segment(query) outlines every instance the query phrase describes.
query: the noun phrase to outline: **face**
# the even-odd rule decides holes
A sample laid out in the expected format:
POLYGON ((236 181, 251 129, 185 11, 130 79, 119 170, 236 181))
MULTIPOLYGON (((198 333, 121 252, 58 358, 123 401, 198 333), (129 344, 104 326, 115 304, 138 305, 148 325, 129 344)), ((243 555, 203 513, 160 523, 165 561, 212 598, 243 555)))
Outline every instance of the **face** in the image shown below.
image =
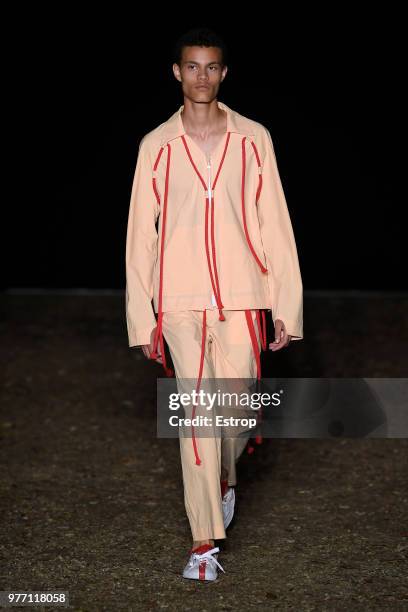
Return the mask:
POLYGON ((217 47, 184 46, 180 65, 173 63, 173 71, 175 76, 181 83, 184 96, 195 102, 208 102, 212 100, 217 96, 220 84, 225 78, 227 71, 227 67, 221 65, 222 59, 222 50, 217 47))

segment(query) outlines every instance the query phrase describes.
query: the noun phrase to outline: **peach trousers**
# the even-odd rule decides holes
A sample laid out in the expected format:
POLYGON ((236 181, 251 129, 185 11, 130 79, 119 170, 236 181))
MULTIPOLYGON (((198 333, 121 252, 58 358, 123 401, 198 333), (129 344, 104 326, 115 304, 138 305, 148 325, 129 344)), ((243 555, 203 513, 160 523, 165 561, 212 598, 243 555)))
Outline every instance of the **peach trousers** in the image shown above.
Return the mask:
MULTIPOLYGON (((190 391, 199 382, 199 388, 208 391, 225 390, 225 379, 231 379, 232 390, 244 390, 256 380, 260 360, 261 342, 261 330, 256 323, 256 310, 223 310, 225 320, 220 320, 218 308, 203 311, 193 310, 163 313, 162 330, 172 358, 179 392, 190 391)), ((193 427, 180 425, 179 430, 180 451, 184 489, 184 502, 194 541, 227 538, 223 522, 220 476, 222 466, 228 471, 228 485, 233 486, 237 485, 236 463, 245 448, 253 427, 234 427, 234 436, 228 426, 216 427, 193 427), (193 438, 192 429, 196 432, 193 438)), ((258 417, 255 410, 239 407, 229 408, 218 403, 217 412, 226 416, 237 415, 237 408, 241 417, 258 417)), ((185 416, 214 415, 202 404, 192 408, 185 407, 185 416)))

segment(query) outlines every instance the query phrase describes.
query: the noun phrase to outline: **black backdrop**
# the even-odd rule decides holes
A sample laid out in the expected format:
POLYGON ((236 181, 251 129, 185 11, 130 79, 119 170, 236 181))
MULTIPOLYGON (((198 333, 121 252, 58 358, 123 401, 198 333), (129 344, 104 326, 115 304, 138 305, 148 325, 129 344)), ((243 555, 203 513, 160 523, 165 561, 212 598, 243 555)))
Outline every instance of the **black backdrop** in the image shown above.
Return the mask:
POLYGON ((226 40, 231 53, 229 71, 217 98, 238 112, 261 122, 270 129, 295 233, 305 289, 406 290, 403 255, 403 203, 397 194, 401 108, 398 35, 385 45, 377 34, 386 22, 363 30, 344 15, 344 25, 337 31, 330 20, 314 30, 293 31, 291 19, 255 13, 236 12, 237 24, 228 17, 203 20, 177 5, 168 20, 159 8, 148 15, 98 13, 90 18, 77 14, 26 14, 24 22, 11 21, 15 36, 9 50, 7 99, 10 103, 4 127, 11 137, 6 156, 14 168, 6 177, 11 187, 6 202, 12 220, 2 287, 93 288, 125 288, 125 236, 131 185, 140 137, 168 118, 183 102, 181 89, 172 72, 172 44, 186 29, 201 23, 217 30, 226 40))

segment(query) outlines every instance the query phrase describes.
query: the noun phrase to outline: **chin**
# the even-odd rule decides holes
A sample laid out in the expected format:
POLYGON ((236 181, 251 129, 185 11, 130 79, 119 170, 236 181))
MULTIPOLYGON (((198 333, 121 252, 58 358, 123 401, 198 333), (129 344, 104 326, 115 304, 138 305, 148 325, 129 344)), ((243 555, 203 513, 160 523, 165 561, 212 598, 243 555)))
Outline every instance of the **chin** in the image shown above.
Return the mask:
POLYGON ((194 96, 192 97, 196 98, 198 97, 199 102, 200 101, 211 101, 214 97, 213 92, 209 90, 195 90, 194 96))

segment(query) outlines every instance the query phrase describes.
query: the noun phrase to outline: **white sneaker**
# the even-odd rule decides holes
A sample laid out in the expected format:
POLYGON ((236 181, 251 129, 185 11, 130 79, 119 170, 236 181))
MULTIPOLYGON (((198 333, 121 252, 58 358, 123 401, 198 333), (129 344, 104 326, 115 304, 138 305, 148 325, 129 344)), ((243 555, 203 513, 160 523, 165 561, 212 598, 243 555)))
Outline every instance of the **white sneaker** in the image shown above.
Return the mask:
POLYGON ((223 497, 222 500, 223 520, 225 530, 229 525, 234 515, 235 499, 235 492, 234 487, 229 487, 223 497))
POLYGON ((183 572, 183 578, 202 580, 214 580, 217 578, 218 574, 217 566, 224 572, 222 567, 217 560, 217 556, 215 553, 219 552, 219 547, 211 547, 211 545, 203 545, 196 549, 195 552, 191 552, 190 558, 183 572))

